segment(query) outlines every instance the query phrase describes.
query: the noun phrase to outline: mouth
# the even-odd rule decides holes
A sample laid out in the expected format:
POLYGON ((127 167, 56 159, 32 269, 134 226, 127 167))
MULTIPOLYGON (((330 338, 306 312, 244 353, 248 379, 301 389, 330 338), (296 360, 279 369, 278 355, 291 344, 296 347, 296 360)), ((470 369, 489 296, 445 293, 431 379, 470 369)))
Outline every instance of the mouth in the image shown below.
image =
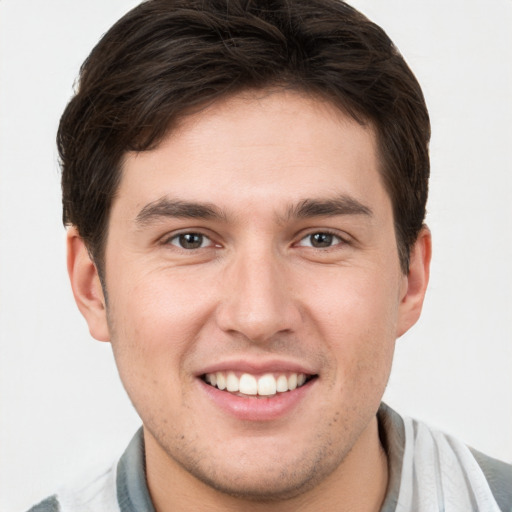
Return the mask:
POLYGON ((260 398, 267 398, 287 393, 296 389, 300 388, 319 376, 293 372, 267 373, 260 375, 230 371, 218 371, 218 372, 202 374, 201 378, 205 383, 219 390, 234 394, 241 397, 260 398))

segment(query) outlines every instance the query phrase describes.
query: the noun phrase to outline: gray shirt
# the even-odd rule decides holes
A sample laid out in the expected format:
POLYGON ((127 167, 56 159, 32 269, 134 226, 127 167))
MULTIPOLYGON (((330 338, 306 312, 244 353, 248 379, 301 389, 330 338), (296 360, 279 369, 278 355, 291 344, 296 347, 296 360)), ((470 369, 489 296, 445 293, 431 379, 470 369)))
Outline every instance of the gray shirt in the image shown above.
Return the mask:
MULTIPOLYGON (((145 455, 142 428, 135 435, 117 464, 115 491, 120 512, 155 512, 148 490, 145 474, 145 455)), ((380 440, 388 456, 389 476, 387 494, 380 512, 396 512, 401 482, 405 443, 405 432, 403 418, 386 405, 382 404, 378 412, 379 430, 380 440)), ((512 512, 512 465, 494 459, 474 450, 470 449, 473 456, 477 462, 486 478, 492 493, 498 505, 503 512, 512 512)), ((27 512, 60 512, 59 497, 55 494, 34 507, 27 512)))

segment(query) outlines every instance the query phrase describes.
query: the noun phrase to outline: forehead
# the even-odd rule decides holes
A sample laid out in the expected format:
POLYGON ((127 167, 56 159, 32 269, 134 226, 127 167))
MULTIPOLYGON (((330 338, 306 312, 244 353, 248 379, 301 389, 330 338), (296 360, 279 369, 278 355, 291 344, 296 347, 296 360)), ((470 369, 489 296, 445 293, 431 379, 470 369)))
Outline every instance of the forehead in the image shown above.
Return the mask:
POLYGON ((223 203, 234 208, 243 208, 247 201, 257 202, 259 207, 272 206, 273 210, 285 209, 303 199, 344 194, 364 203, 365 195, 385 196, 380 177, 376 138, 373 126, 359 124, 331 103, 323 99, 289 91, 251 91, 219 101, 183 119, 154 150, 126 154, 123 164, 122 180, 114 204, 126 196, 135 199, 139 208, 166 195, 193 201, 223 203))

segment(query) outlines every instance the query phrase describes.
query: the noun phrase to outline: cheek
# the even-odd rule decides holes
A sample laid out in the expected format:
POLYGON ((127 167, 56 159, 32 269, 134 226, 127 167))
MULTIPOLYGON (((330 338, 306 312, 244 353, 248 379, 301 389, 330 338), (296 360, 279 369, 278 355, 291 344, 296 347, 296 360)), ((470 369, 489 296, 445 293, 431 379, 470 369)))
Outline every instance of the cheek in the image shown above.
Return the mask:
POLYGON ((398 289, 393 280, 385 281, 376 274, 369 277, 366 272, 339 272, 335 280, 332 276, 323 283, 316 282, 315 291, 310 296, 309 302, 310 316, 316 336, 324 340, 335 364, 336 377, 332 380, 346 392, 361 396, 361 393, 380 393, 384 388, 390 372, 395 343, 395 334, 398 315, 398 289))
POLYGON ((146 349, 157 350, 161 344, 170 345, 179 349, 180 344, 187 341, 200 324, 209 310, 210 297, 204 289, 200 289, 188 280, 169 272, 160 271, 147 273, 136 278, 120 280, 112 296, 112 317, 116 324, 122 326, 124 338, 144 345, 146 349))
POLYGON ((154 402, 158 395, 178 396, 186 366, 187 355, 193 350, 208 313, 208 296, 194 296, 176 279, 155 278, 146 275, 138 279, 120 281, 121 285, 109 290, 109 303, 108 314, 112 345, 120 376, 129 395, 134 402, 154 402))
POLYGON ((324 330, 326 339, 353 340, 358 339, 370 343, 377 343, 380 339, 384 341, 389 338, 393 338, 398 317, 399 296, 398 279, 390 278, 384 279, 375 272, 371 273, 364 270, 342 269, 337 272, 332 272, 321 279, 316 276, 315 282, 309 287, 311 291, 304 300, 305 304, 316 324, 317 328, 324 330))

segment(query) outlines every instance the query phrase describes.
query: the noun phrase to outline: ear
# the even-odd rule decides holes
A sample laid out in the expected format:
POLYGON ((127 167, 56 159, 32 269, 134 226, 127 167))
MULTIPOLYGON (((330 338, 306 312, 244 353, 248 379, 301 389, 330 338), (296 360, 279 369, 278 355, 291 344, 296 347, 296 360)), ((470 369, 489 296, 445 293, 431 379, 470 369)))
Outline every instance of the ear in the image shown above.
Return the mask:
POLYGON ((80 237, 76 228, 70 227, 67 233, 67 260, 68 272, 72 289, 77 306, 84 317, 89 327, 90 334, 96 339, 100 341, 110 341, 110 336, 108 326, 106 304, 101 284, 96 266, 92 260, 82 238, 80 237))
POLYGON ((401 336, 411 328, 416 323, 420 316, 425 295, 429 279, 431 255, 432 251, 431 236, 430 230, 425 226, 421 230, 417 239, 410 252, 410 261, 408 273, 404 280, 404 286, 399 307, 399 317, 397 327, 397 337, 401 336))

